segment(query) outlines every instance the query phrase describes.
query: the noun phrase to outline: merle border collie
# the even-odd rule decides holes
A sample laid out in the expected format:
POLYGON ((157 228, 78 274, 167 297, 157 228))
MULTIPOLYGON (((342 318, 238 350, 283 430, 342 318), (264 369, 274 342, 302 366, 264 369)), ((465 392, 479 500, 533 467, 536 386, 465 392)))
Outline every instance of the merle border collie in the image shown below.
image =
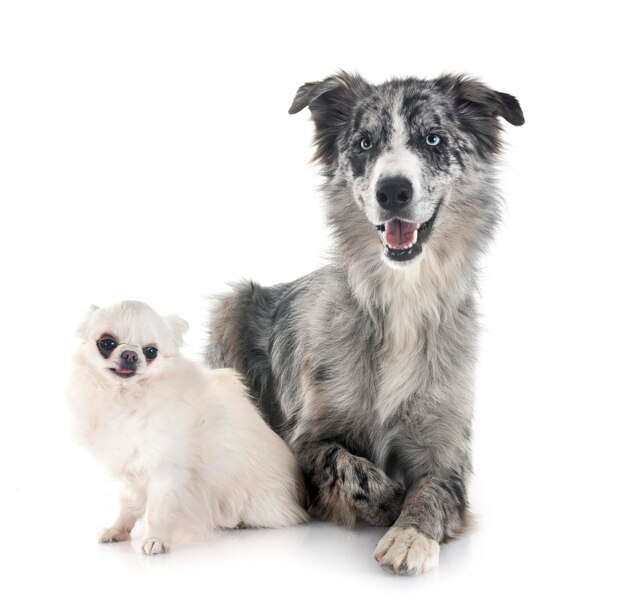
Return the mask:
POLYGON ((315 157, 322 167, 327 218, 334 235, 334 258, 329 265, 294 281, 267 288, 245 281, 217 301, 212 311, 207 359, 213 367, 233 367, 243 373, 269 424, 287 441, 301 463, 307 482, 312 515, 349 525, 359 521, 390 527, 373 554, 383 567, 399 574, 418 574, 437 566, 440 544, 463 533, 469 522, 467 483, 471 472, 472 392, 477 330, 476 301, 478 262, 498 224, 500 204, 496 178, 503 119, 517 127, 525 122, 518 100, 465 75, 445 75, 432 80, 396 79, 375 86, 357 75, 342 73, 300 86, 289 112, 296 113, 308 106, 315 126, 315 157))

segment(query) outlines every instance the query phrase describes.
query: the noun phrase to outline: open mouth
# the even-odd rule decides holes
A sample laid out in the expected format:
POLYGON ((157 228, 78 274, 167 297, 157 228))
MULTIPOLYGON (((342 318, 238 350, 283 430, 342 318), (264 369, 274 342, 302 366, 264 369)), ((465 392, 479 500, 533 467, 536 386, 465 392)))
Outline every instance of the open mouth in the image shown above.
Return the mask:
POLYGON ((393 219, 377 226, 380 238, 384 248, 384 255, 390 259, 396 261, 409 261, 421 253, 423 244, 429 235, 432 229, 433 223, 439 209, 438 205, 433 215, 428 221, 421 224, 398 219, 393 219))
POLYGON ((122 378, 129 378, 136 374, 136 372, 134 369, 114 368, 110 368, 111 371, 117 375, 122 378))

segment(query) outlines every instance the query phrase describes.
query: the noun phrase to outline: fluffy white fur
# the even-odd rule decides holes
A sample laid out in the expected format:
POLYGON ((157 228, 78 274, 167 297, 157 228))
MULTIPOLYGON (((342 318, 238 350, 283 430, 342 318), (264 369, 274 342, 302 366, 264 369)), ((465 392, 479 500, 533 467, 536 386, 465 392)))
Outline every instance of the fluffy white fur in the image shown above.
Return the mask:
POLYGON ((144 303, 127 301, 105 309, 94 308, 78 331, 83 340, 75 355, 68 393, 80 441, 105 463, 113 476, 121 482, 120 514, 111 527, 102 531, 101 543, 127 540, 137 520, 145 515, 147 526, 141 549, 147 555, 168 551, 175 528, 281 527, 305 522, 308 518, 302 507, 305 489, 298 463, 282 439, 268 427, 248 398, 246 389, 235 371, 228 369, 210 371, 182 357, 178 351, 188 324, 176 316, 161 317, 144 303), (138 354, 136 374, 123 379, 111 369, 121 368, 121 353, 127 349, 138 354), (119 343, 107 358, 101 355, 96 342, 107 333, 119 343), (147 345, 158 348, 157 357, 149 363, 141 352, 147 345))

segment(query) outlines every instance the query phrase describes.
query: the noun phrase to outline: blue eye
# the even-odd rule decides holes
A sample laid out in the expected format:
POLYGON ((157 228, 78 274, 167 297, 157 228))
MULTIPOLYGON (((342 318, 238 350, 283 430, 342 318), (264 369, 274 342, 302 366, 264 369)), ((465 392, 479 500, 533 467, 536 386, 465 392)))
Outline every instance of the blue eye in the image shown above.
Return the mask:
POLYGON ((368 137, 366 137, 361 140, 360 145, 362 149, 367 151, 371 149, 373 145, 371 141, 368 137))
POLYGON ((441 139, 437 134, 431 133, 426 136, 426 143, 430 146, 435 146, 439 144, 441 141, 441 139))

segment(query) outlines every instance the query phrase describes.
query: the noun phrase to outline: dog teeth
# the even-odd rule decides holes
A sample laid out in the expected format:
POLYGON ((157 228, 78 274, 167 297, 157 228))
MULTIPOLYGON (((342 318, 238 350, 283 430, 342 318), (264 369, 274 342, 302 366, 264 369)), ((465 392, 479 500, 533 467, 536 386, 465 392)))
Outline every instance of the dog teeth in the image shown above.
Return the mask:
POLYGON ((379 229, 379 233, 382 235, 382 239, 385 245, 389 248, 395 250, 404 250, 408 249, 412 247, 417 243, 418 237, 418 231, 420 226, 419 224, 415 230, 414 228, 413 234, 411 240, 399 246, 391 246, 387 240, 387 231, 379 229))

